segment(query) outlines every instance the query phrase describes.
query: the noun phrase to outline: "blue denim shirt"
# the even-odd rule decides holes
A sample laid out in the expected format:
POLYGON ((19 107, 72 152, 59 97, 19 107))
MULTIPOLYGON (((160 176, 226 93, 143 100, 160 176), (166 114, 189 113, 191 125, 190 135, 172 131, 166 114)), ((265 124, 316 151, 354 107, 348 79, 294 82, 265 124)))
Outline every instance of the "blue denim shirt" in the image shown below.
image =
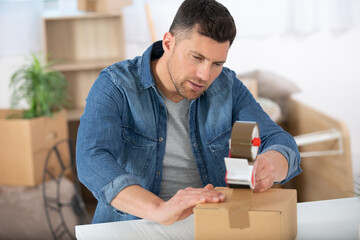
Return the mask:
MULTIPOLYGON (((136 219, 136 217, 118 210, 109 205, 113 198, 123 189, 128 186, 137 184, 157 195, 159 194, 162 175, 162 165, 165 151, 167 122, 167 114, 165 105, 156 87, 150 64, 150 60, 158 58, 163 54, 161 42, 157 42, 148 48, 141 57, 116 63, 106 68, 102 71, 89 92, 84 113, 80 120, 77 143, 77 166, 79 179, 93 194, 99 202, 92 223, 106 222, 136 219)), ((259 124, 261 143, 259 153, 271 150, 275 150, 283 154, 289 162, 289 170, 284 183, 300 173, 300 158, 296 144, 293 138, 272 121, 259 105, 245 86, 236 77, 234 72, 224 67, 220 75, 198 99, 192 100, 189 109, 189 125, 192 150, 203 185, 210 183, 216 186, 226 186, 224 157, 228 155, 228 141, 230 137, 233 123, 238 120, 254 121, 259 124)))

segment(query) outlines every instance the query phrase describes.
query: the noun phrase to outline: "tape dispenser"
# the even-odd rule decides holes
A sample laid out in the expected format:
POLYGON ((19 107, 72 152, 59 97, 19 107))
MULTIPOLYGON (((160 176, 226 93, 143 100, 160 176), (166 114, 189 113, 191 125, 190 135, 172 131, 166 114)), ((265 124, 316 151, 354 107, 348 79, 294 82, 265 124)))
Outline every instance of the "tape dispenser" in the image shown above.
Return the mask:
POLYGON ((255 161, 258 154, 258 150, 261 143, 259 135, 259 129, 258 124, 255 122, 235 121, 231 134, 231 138, 229 141, 229 156, 226 158, 224 158, 227 172, 225 178, 226 184, 231 188, 248 188, 255 189, 255 169, 252 167, 255 161))

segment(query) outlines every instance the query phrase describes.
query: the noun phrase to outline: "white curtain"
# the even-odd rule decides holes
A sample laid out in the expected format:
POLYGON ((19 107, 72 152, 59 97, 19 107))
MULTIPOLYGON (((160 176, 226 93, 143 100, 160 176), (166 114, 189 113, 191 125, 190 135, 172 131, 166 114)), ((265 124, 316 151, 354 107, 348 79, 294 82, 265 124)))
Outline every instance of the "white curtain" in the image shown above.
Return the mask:
MULTIPOLYGON (((237 37, 249 37, 253 38, 287 34, 302 35, 316 34, 321 31, 328 31, 336 33, 343 32, 355 27, 359 27, 360 5, 360 0, 217 0, 227 7, 235 19, 238 31, 237 37)), ((150 38, 144 5, 145 1, 149 3, 157 38, 161 38, 163 33, 168 29, 179 5, 181 4, 182 0, 163 1, 164 0, 133 0, 133 5, 124 9, 125 17, 125 22, 126 40, 131 43, 145 42, 149 44, 150 38)))
MULTIPOLYGON (((332 31, 345 31, 347 30, 356 24, 356 19, 355 17, 360 15, 360 11, 354 12, 352 12, 353 8, 355 11, 356 7, 356 2, 353 2, 350 0, 329 0, 328 9, 327 13, 328 13, 329 26, 332 31)), ((357 1, 358 5, 360 1, 357 1)))
MULTIPOLYGON (((236 22, 238 31, 238 37, 263 37, 287 34, 304 35, 315 34, 320 31, 330 31, 336 33, 341 33, 355 27, 359 27, 360 5, 360 0, 244 0, 218 0, 230 10, 236 22)), ((42 50, 41 19, 42 13, 46 7, 43 0, 0 0, 0 56, 28 54, 30 52, 36 52, 42 50)), ((162 38, 163 33, 169 29, 172 19, 183 0, 173 0, 169 1, 159 0, 132 0, 134 4, 123 9, 125 26, 125 39, 127 43, 147 44, 151 42, 148 22, 146 16, 144 3, 148 2, 150 8, 156 35, 158 39, 162 38)), ((62 11, 73 10, 77 8, 77 0, 53 0, 55 7, 62 11)))

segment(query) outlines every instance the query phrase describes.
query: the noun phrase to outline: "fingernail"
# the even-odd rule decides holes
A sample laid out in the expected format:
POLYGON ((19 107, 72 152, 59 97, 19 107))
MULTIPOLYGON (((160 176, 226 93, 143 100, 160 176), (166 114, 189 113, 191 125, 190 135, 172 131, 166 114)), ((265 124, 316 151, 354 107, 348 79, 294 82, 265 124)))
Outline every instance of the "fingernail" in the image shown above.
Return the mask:
POLYGON ((221 194, 220 197, 221 200, 224 200, 225 199, 225 195, 223 194, 221 194))
POLYGON ((213 201, 219 201, 219 198, 217 197, 213 197, 213 201))

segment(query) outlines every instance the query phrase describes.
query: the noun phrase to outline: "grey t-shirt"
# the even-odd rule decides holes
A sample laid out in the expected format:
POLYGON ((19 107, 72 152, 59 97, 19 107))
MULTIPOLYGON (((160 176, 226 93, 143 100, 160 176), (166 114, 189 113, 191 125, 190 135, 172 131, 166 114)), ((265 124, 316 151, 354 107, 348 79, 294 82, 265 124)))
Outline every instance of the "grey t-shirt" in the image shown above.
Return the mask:
POLYGON ((164 100, 167 110, 168 119, 165 154, 163 162, 162 179, 159 197, 166 201, 176 194, 178 190, 190 187, 198 188, 203 187, 193 154, 191 147, 189 132, 189 125, 188 118, 190 101, 186 99, 176 103, 168 99, 161 93, 160 94, 164 100))

